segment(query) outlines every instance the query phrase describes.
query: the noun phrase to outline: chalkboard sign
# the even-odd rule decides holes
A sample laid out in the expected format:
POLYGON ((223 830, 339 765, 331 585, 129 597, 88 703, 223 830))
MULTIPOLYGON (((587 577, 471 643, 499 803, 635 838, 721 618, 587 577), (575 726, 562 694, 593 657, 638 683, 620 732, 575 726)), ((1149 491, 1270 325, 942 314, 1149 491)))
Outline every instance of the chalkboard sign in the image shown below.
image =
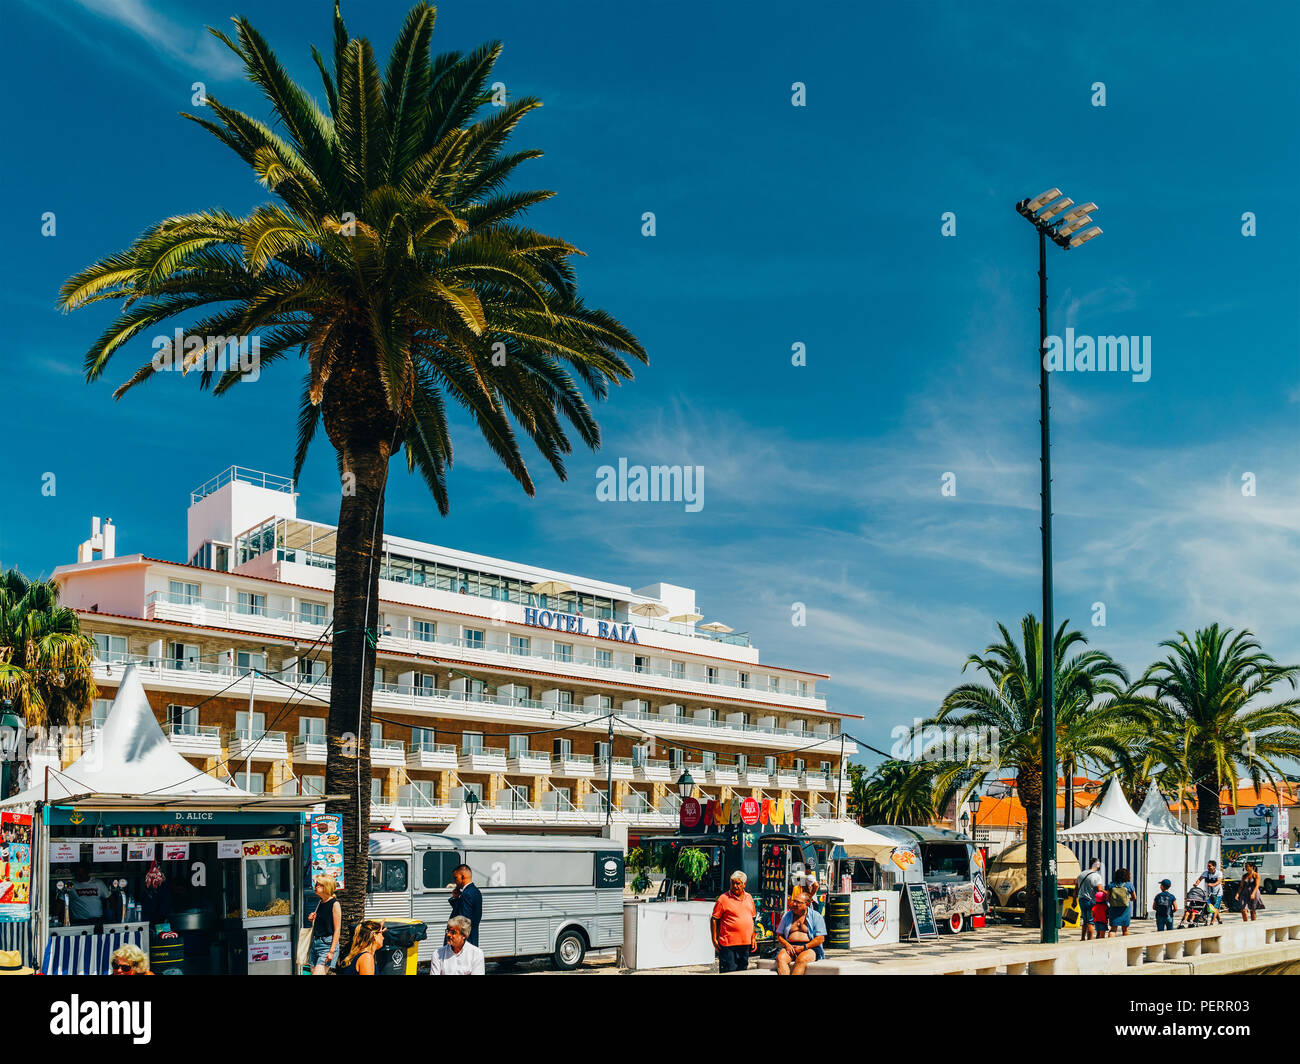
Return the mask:
POLYGON ((926 886, 922 883, 907 883, 903 885, 902 900, 906 903, 902 907, 904 911, 903 916, 909 926, 904 934, 908 937, 914 936, 918 939, 925 936, 936 937, 938 932, 933 912, 930 905, 926 886))

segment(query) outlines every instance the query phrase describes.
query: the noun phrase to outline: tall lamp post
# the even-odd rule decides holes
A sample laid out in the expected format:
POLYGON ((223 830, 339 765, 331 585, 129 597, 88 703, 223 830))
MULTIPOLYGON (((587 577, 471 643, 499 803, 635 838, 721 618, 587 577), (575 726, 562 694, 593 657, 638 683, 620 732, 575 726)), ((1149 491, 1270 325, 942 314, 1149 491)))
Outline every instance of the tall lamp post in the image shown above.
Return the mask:
POLYGON ((0 800, 7 799, 15 788, 19 751, 19 731, 22 726, 22 720, 13 713, 11 699, 0 700, 0 800))
POLYGON ((1051 492, 1050 457, 1049 378, 1046 362, 1047 336, 1047 295, 1046 244, 1048 239, 1065 250, 1078 247, 1102 233, 1097 226, 1083 230, 1092 221, 1089 212, 1096 209, 1094 202, 1077 206, 1056 187, 1037 196, 1016 203, 1016 211, 1033 224, 1038 234, 1039 249, 1040 389, 1040 423, 1042 582, 1041 676, 1042 686, 1041 740, 1042 752, 1042 874, 1039 898, 1041 942, 1055 944, 1058 940, 1055 803, 1057 778, 1055 744, 1054 667, 1054 628, 1052 607, 1051 492))

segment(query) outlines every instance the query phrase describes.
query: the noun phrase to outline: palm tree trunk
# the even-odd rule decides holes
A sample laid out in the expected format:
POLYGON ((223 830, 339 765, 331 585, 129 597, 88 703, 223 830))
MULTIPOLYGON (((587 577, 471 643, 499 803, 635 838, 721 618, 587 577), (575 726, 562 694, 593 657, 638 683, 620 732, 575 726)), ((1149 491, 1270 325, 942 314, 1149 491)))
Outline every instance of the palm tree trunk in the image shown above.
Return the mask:
POLYGON ((1043 797, 1042 775, 1040 765, 1019 765, 1017 772, 1017 791, 1027 817, 1026 832, 1026 903, 1025 926, 1040 926, 1040 897, 1042 872, 1041 845, 1042 836, 1041 809, 1043 797))
POLYGON ((1220 800, 1221 782, 1218 775, 1217 766, 1213 761, 1197 766, 1193 773, 1196 783, 1197 825, 1199 830, 1216 835, 1221 833, 1221 815, 1220 800))
POLYGON ((341 468, 356 480, 345 479, 336 539, 332 663, 325 793, 348 797, 327 803, 328 811, 342 817, 345 888, 339 897, 346 926, 363 918, 369 871, 368 843, 371 789, 370 723, 374 676, 374 646, 378 638, 378 591, 380 574, 384 500, 390 448, 387 441, 372 438, 359 447, 339 447, 341 468))
POLYGON ((1072 759, 1065 762, 1065 785, 1063 819, 1064 829, 1073 826, 1074 806, 1074 791, 1073 780, 1076 769, 1076 762, 1072 759))

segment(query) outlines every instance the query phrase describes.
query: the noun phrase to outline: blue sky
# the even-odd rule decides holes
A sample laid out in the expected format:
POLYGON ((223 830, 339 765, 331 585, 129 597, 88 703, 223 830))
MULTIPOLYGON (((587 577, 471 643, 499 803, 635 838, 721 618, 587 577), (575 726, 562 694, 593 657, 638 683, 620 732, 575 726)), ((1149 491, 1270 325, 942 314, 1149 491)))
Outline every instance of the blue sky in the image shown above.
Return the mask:
MULTIPOLYGON (((1091 6, 943 3, 880 6, 747 4, 457 3, 439 6, 437 50, 504 41, 498 76, 510 94, 543 98, 515 139, 547 154, 521 172, 521 185, 558 191, 531 220, 581 247, 584 295, 624 320, 648 347, 652 363, 602 407, 603 451, 573 455, 565 484, 538 472, 538 497, 529 501, 462 424, 449 519, 440 519, 420 483, 395 466, 386 517, 389 532, 640 586, 661 580, 696 587, 703 613, 751 634, 770 662, 829 673, 833 705, 868 718, 850 730, 886 747, 891 727, 932 711, 970 654, 1039 603, 1035 237, 1012 205, 1050 186, 1100 206, 1101 240, 1050 258, 1051 332, 1151 336, 1152 377, 1057 375, 1053 380, 1057 618, 1069 617, 1135 673, 1152 661, 1159 640, 1213 621, 1252 628, 1277 659, 1300 662, 1300 255, 1295 210, 1300 104, 1292 53, 1300 7, 1268 4, 1247 18, 1212 4, 1091 6), (597 502, 595 468, 617 461, 704 466, 705 507, 597 502), (656 213, 657 235, 640 235, 644 211, 656 213), (806 84, 806 107, 791 106, 792 83, 806 84), (1106 627, 1091 625, 1092 603, 1106 603, 1106 627), (941 236, 941 214, 956 214, 956 236, 941 236), (791 366, 793 343, 806 344, 807 366, 791 366), (791 626, 793 603, 807 606, 807 626, 791 626), (1256 214, 1257 236, 1241 235, 1245 211, 1256 214), (1092 106, 1094 82, 1105 83, 1106 107, 1092 106), (940 494, 946 472, 956 474, 956 496, 940 494)), ((92 387, 80 379, 81 357, 108 317, 99 307, 64 317, 53 309, 60 281, 167 215, 216 205, 243 213, 266 196, 228 150, 182 118, 196 80, 223 101, 264 116, 264 104, 203 26, 229 27, 229 0, 22 0, 11 9, 6 115, 13 252, 0 263, 12 321, 4 374, 10 452, 1 470, 0 563, 40 575, 73 558, 93 513, 115 518, 121 551, 182 558, 187 491, 230 464, 290 471, 299 373, 279 366, 220 400, 168 374, 114 403, 110 391, 152 352, 143 340, 92 387), (40 235, 42 212, 56 212, 57 236, 40 235), (40 493, 44 472, 56 473, 57 494, 40 493)), ((331 3, 283 1, 242 7, 299 79, 317 91, 308 44, 329 45, 331 3)), ((331 523, 338 513, 334 457, 322 437, 301 481, 300 513, 331 523)), ((406 3, 345 3, 348 28, 387 54, 406 3)))

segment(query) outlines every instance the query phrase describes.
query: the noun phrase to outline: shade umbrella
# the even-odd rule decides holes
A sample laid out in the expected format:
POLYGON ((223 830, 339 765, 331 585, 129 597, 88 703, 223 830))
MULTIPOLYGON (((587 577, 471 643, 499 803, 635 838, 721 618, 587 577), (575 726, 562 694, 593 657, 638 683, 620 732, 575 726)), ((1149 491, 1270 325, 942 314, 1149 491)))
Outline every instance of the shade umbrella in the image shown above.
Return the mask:
POLYGON ((721 633, 732 633, 734 629, 720 622, 713 622, 699 626, 700 630, 721 633))
POLYGON ((572 586, 566 582, 554 580, 547 580, 536 583, 531 586, 531 590, 538 595, 553 596, 562 594, 572 590, 572 586))
POLYGON ((645 602, 633 605, 628 608, 629 613, 641 616, 657 618, 665 615, 669 613, 668 608, 657 602, 645 602))
POLYGON ((671 621, 685 623, 693 623, 702 619, 703 615, 693 612, 675 615, 670 618, 671 621))

